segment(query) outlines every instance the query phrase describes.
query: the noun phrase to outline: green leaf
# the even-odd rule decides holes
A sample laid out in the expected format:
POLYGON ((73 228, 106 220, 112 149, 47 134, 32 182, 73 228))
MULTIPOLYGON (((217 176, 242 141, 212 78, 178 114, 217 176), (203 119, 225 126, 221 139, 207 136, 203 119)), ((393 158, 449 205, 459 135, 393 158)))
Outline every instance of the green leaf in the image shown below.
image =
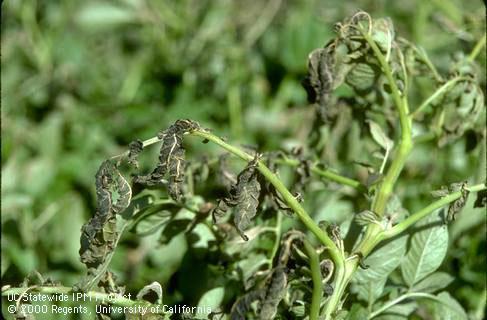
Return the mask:
POLYGON ((437 272, 428 276, 413 286, 412 290, 417 292, 421 292, 432 293, 442 289, 448 286, 454 279, 452 276, 444 272, 437 272))
POLYGON ((364 260, 364 264, 370 266, 366 270, 360 269, 355 273, 354 281, 365 283, 369 281, 377 281, 389 275, 400 263, 406 251, 407 234, 399 237, 385 243, 379 247, 374 251, 364 260))
POLYGON ((432 315, 432 320, 466 320, 468 319, 467 315, 465 311, 458 301, 453 298, 448 292, 443 292, 437 295, 438 300, 428 300, 423 302, 428 308, 432 315))
POLYGON ((367 320, 368 318, 368 313, 366 309, 358 304, 354 304, 347 315, 345 319, 348 320, 367 320))
POLYGON ((353 282, 351 286, 351 291, 357 295, 358 299, 363 300, 361 301, 373 303, 380 298, 384 290, 385 284, 387 280, 387 276, 382 278, 374 281, 358 282, 353 282))
POLYGON ((376 143, 377 143, 386 150, 391 150, 394 144, 392 140, 386 135, 382 129, 378 124, 371 120, 368 120, 370 131, 373 138, 376 143))
MULTIPOLYGON (((225 287, 216 287, 206 292, 200 299, 198 303, 198 310, 209 310, 207 309, 215 310, 219 307, 224 297, 225 291, 225 287)), ((207 319, 208 314, 204 312, 198 312, 195 316, 199 319, 207 319)))
POLYGON ((438 214, 432 214, 417 224, 417 231, 412 235, 410 247, 405 259, 401 266, 402 275, 406 284, 411 287, 429 274, 435 271, 441 264, 446 253, 448 245, 448 231, 446 227, 438 216, 438 214))

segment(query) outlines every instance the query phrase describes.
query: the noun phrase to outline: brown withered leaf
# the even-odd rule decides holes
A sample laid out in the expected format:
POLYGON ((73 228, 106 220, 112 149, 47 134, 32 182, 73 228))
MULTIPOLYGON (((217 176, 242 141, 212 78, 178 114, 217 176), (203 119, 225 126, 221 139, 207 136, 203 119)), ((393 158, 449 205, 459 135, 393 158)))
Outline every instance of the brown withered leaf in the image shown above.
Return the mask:
POLYGON ((129 146, 128 163, 138 168, 138 156, 143 150, 143 143, 141 140, 137 139, 129 144, 129 146))
POLYGON ((265 294, 265 289, 254 290, 249 292, 238 299, 234 304, 231 309, 230 320, 243 320, 247 319, 246 315, 250 310, 253 302, 261 299, 265 294))
POLYGON ((260 310, 259 319, 266 320, 270 320, 274 319, 277 313, 277 309, 279 304, 284 297, 287 287, 287 275, 285 271, 285 266, 280 265, 274 269, 270 280, 265 292, 260 310))
POLYGON ((163 142, 159 154, 159 161, 155 169, 149 175, 138 175, 134 177, 134 182, 148 186, 156 186, 168 184, 169 194, 175 201, 180 201, 184 195, 182 190, 184 179, 184 175, 186 163, 185 158, 185 150, 182 143, 184 133, 200 128, 199 124, 191 120, 178 120, 166 130, 159 133, 158 136, 163 142), (164 180, 166 175, 169 175, 169 181, 164 180))
POLYGON ((450 222, 454 220, 456 220, 457 216, 466 204, 468 196, 470 192, 467 188, 467 184, 468 183, 465 182, 458 184, 459 183, 453 184, 449 188, 451 192, 459 191, 457 190, 460 189, 461 193, 461 197, 456 200, 452 203, 450 205, 448 209, 447 217, 447 221, 450 222))
POLYGON ((259 198, 261 187, 258 177, 257 163, 258 157, 256 156, 237 177, 237 183, 233 185, 230 191, 230 197, 220 200, 217 207, 213 211, 212 215, 214 220, 218 217, 223 215, 229 208, 233 208, 234 212, 234 223, 237 230, 241 236, 246 242, 248 239, 244 232, 250 224, 251 220, 255 217, 259 203, 259 198))
POLYGON ((104 273, 104 265, 109 255, 114 251, 119 235, 117 228, 117 223, 116 214, 124 211, 129 205, 131 198, 131 189, 128 183, 111 161, 105 160, 101 165, 96 175, 96 182, 97 208, 94 216, 82 227, 80 241, 80 248, 79 252, 81 261, 88 267, 88 275, 76 286, 85 291, 94 285, 104 273))

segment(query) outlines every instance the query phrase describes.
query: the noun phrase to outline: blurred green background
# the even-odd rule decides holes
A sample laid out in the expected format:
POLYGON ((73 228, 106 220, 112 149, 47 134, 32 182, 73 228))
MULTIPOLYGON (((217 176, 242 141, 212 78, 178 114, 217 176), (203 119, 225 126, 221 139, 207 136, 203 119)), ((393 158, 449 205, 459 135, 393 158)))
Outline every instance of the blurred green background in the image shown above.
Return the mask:
MULTIPOLYGON (((442 0, 428 1, 334 1, 291 1, 281 0, 259 1, 161 0, 69 1, 6 1, 2 2, 1 61, 2 171, 2 217, 1 268, 2 284, 18 285, 32 269, 67 285, 73 285, 85 270, 78 257, 80 227, 93 214, 95 201, 94 176, 99 165, 104 159, 121 152, 135 138, 147 139, 179 118, 192 118, 233 142, 258 146, 259 150, 272 150, 305 142, 314 110, 308 103, 300 82, 305 74, 308 53, 333 38, 333 24, 361 8, 375 17, 390 16, 394 21, 396 33, 425 48, 440 71, 447 71, 451 56, 458 51, 470 52, 485 30, 485 9, 481 1, 442 0)), ((478 182, 485 178, 485 141, 468 149, 466 140, 459 141, 438 151, 434 143, 424 143, 412 156, 412 163, 400 189, 405 205, 414 211, 432 200, 426 193, 442 185, 465 179, 478 182)), ((443 267, 458 278, 451 290, 464 306, 474 312, 485 295, 485 216, 471 209, 471 203, 451 229, 452 252, 443 267)), ((138 290, 142 285, 156 280, 171 287, 172 301, 198 301, 201 292, 177 288, 195 284, 177 282, 177 273, 189 273, 195 262, 186 254, 187 246, 182 237, 178 246, 145 244, 149 257, 140 260, 136 279, 126 284, 130 290, 138 290)), ((139 240, 131 238, 121 243, 111 267, 124 279, 129 279, 127 262, 140 252, 139 240)), ((344 196, 324 194, 319 199, 325 204, 322 209, 351 215, 354 207, 344 196)), ((341 172, 348 168, 339 154, 325 160, 341 172)), ((485 53, 483 49, 477 59, 484 89, 485 85, 485 53)), ((426 90, 412 98, 418 103, 431 92, 426 90)), ((309 206, 322 206, 317 199, 309 206)))

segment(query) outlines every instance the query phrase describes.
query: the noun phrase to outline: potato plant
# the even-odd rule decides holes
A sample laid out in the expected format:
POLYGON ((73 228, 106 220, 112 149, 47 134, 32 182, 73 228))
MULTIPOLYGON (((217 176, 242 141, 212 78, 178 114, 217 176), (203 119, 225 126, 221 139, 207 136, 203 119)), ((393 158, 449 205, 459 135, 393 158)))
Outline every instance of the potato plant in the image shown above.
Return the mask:
MULTIPOLYGON (((430 200, 430 205, 409 211, 400 197, 408 184, 401 182, 411 154, 424 143, 433 141, 437 151, 468 135, 485 144, 485 103, 474 61, 483 41, 468 55, 460 54, 452 61, 449 70, 438 70, 423 49, 396 34, 392 21, 387 18, 374 18, 361 11, 335 25, 335 37, 309 54, 307 74, 302 84, 315 111, 306 144, 283 150, 263 150, 235 144, 219 136, 217 127, 212 130, 191 119, 180 119, 147 140, 133 140, 125 153, 111 157, 101 164, 95 178, 96 210, 81 231, 79 256, 88 271, 72 288, 38 276, 27 279, 20 287, 2 287, 2 295, 38 292, 51 294, 72 292, 101 297, 115 294, 116 298, 105 303, 117 306, 162 305, 164 284, 155 278, 132 299, 124 298, 125 287, 109 269, 118 244, 129 234, 139 238, 147 237, 165 246, 182 234, 196 254, 203 255, 219 280, 211 289, 201 294, 199 306, 209 305, 210 313, 190 311, 176 316, 186 319, 351 319, 469 319, 463 308, 445 289, 454 279, 448 273, 438 270, 449 251, 449 224, 459 218, 465 206, 486 207, 486 176, 471 180, 445 181, 435 190, 422 190, 430 200), (355 212, 335 221, 319 220, 306 207, 315 195, 321 191, 344 193, 355 203, 355 212), (352 142, 345 139, 347 131, 354 131, 368 153, 360 159, 342 163, 340 172, 325 164, 323 155, 330 152, 329 134, 343 135, 341 150, 352 142), (217 145, 222 152, 189 157, 185 154, 199 142, 217 145), (139 165, 139 157, 149 157, 149 146, 160 144, 159 154, 151 171, 139 165), (431 90, 426 99, 418 104, 411 104, 420 84, 415 78, 428 79, 431 90), (334 188, 325 189, 322 180, 333 183, 334 188), (219 196, 205 191, 210 188, 218 190, 219 196)), ((172 319, 171 312, 162 312, 143 315, 127 314, 126 319, 172 319)), ((419 170, 434 170, 436 160, 433 150, 419 170)), ((35 315, 17 312, 16 319, 32 319, 35 315)), ((111 319, 110 312, 96 313, 99 319, 111 319)), ((483 215, 482 210, 473 210, 471 214, 483 215)))

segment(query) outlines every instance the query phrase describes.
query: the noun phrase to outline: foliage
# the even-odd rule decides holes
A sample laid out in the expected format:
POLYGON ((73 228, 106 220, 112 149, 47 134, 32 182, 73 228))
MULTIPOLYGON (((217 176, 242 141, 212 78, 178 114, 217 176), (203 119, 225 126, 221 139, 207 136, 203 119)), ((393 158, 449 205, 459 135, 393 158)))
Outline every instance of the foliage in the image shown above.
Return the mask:
MULTIPOLYGON (((257 1, 253 2, 124 0, 89 2, 11 2, 4 4, 2 36, 2 294, 27 292, 60 293, 85 293, 91 297, 118 297, 103 306, 201 306, 193 312, 153 312, 140 317, 144 319, 484 319, 485 300, 485 151, 485 21, 479 3, 458 1, 358 2, 352 6, 339 1, 257 1)), ((5 318, 66 319, 92 319, 91 314, 16 314, 5 318)), ((96 312, 99 319, 122 319, 123 313, 96 312)), ((49 302, 19 301, 18 305, 54 305, 49 302)), ((77 306, 79 302, 57 302, 62 307, 77 306)), ((101 303, 83 302, 91 311, 101 303)), ((13 303, 3 300, 3 309, 13 303)))

